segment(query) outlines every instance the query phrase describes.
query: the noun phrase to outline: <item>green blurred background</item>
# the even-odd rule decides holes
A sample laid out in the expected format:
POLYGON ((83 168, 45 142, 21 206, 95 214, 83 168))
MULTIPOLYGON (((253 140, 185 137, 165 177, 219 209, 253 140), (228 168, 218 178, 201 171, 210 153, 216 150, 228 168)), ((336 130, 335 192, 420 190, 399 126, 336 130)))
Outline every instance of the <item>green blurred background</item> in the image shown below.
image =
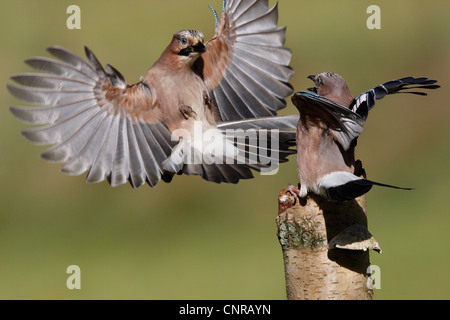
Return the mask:
MULTIPOLYGON (((129 83, 137 82, 159 56, 175 32, 187 28, 202 30, 208 39, 213 36, 214 22, 208 3, 220 10, 221 0, 161 1, 149 0, 123 1, 114 0, 78 1, 32 0, 2 1, 0 15, 0 147, 0 299, 285 299, 283 260, 276 234, 277 197, 279 190, 298 182, 294 157, 274 176, 262 176, 234 185, 209 184, 198 177, 176 177, 172 183, 134 190, 128 185, 112 189, 107 183, 92 185, 85 183, 84 176, 68 177, 58 172, 59 166, 42 161, 38 154, 46 148, 33 146, 20 136, 20 130, 28 127, 15 119, 8 111, 9 105, 20 104, 4 89, 11 75, 32 70, 22 61, 34 55, 47 55, 45 48, 56 43, 82 55, 84 45, 89 45, 103 64, 110 63, 123 73, 129 83), (81 30, 68 30, 66 9, 72 3, 81 7, 81 30), (81 290, 68 290, 66 268, 73 264, 81 266, 81 290)), ((305 76, 330 70, 343 75, 355 95, 383 82, 406 76, 425 76, 439 80, 442 88, 425 97, 405 95, 391 96, 378 103, 368 120, 365 132, 358 141, 357 156, 363 161, 370 178, 378 181, 417 188, 410 192, 374 188, 368 195, 370 229, 384 249, 381 256, 371 252, 371 262, 381 268, 381 289, 375 291, 375 299, 450 299, 450 239, 449 180, 450 138, 448 92, 450 65, 450 2, 446 0, 315 1, 279 0, 280 24, 288 26, 287 44, 293 51, 292 67, 297 71, 291 83, 297 91, 312 86, 305 76), (382 30, 368 30, 366 9, 371 3, 381 6, 382 30)), ((297 113, 290 100, 282 114, 297 113)))

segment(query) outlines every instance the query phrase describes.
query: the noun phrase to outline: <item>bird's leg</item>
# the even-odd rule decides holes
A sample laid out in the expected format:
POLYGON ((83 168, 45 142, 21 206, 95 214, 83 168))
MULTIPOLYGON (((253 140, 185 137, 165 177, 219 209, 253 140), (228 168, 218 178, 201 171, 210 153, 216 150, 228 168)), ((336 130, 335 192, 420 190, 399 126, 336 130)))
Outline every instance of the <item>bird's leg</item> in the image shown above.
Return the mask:
POLYGON ((197 113, 189 106, 182 104, 179 106, 179 110, 182 116, 187 120, 188 120, 191 118, 193 118, 195 121, 197 118, 197 113))

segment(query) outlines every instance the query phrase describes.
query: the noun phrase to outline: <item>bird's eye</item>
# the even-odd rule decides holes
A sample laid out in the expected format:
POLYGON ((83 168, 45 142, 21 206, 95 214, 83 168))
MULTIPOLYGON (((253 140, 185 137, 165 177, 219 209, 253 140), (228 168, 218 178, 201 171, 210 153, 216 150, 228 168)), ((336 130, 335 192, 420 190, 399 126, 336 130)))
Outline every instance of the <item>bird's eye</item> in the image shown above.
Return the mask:
POLYGON ((187 38, 185 37, 181 37, 180 40, 180 42, 183 46, 187 44, 188 42, 187 38))
POLYGON ((323 83, 323 78, 320 76, 319 75, 316 79, 316 84, 318 85, 322 85, 323 83))

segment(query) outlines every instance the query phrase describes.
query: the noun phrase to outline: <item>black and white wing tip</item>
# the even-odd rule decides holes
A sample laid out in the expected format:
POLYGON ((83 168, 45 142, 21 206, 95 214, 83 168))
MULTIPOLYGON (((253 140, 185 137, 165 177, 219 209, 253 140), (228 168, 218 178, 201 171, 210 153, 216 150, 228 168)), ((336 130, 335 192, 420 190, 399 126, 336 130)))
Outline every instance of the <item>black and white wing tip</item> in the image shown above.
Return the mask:
POLYGON ((405 93, 426 96, 427 92, 419 91, 426 89, 431 90, 440 88, 440 85, 436 85, 437 80, 431 80, 425 77, 418 78, 410 77, 406 77, 400 79, 389 81, 361 94, 355 98, 349 107, 351 110, 361 116, 362 118, 367 119, 369 111, 375 106, 376 100, 379 100, 390 94, 405 93))

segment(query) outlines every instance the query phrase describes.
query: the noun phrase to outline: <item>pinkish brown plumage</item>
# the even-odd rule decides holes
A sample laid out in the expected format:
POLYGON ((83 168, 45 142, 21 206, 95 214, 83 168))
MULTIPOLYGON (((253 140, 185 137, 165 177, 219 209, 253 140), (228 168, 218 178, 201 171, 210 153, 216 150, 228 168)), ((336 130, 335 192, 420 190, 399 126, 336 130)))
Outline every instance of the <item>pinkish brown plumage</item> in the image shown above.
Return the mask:
POLYGON ((288 83, 294 73, 289 66, 291 53, 284 45, 285 29, 278 26, 277 6, 268 9, 266 0, 247 1, 230 0, 225 2, 221 18, 217 23, 215 37, 204 44, 203 33, 192 30, 183 30, 175 34, 162 55, 135 85, 128 85, 121 74, 108 64, 104 68, 91 51, 85 47, 87 62, 62 47, 52 47, 47 50, 58 59, 36 58, 26 60, 31 66, 49 73, 25 74, 12 77, 17 84, 8 85, 10 92, 22 101, 44 106, 40 108, 12 107, 11 111, 18 118, 29 123, 48 126, 23 131, 24 136, 34 143, 55 145, 41 155, 47 160, 65 163, 61 171, 76 176, 88 170, 87 182, 99 182, 107 179, 114 187, 130 181, 135 188, 147 183, 154 187, 161 179, 169 183, 174 174, 200 175, 208 181, 237 183, 241 179, 253 178, 251 169, 262 170, 266 164, 234 163, 185 162, 186 154, 198 152, 208 160, 212 157, 202 139, 211 131, 218 136, 213 146, 232 145, 233 149, 217 156, 226 157, 240 153, 245 157, 249 157, 248 147, 229 140, 224 134, 228 128, 242 127, 260 129, 285 129, 286 133, 279 142, 280 161, 293 152, 289 148, 295 132, 296 116, 275 118, 277 111, 286 105, 285 98, 294 92, 288 83), (200 124, 200 136, 194 129, 200 124), (183 162, 177 161, 182 156, 183 162))
POLYGON ((297 128, 297 151, 298 155, 297 164, 300 183, 300 190, 290 187, 291 191, 298 193, 300 197, 306 197, 309 192, 321 195, 331 201, 344 201, 351 200, 364 194, 370 190, 373 185, 397 188, 393 186, 377 183, 355 175, 355 149, 358 136, 363 132, 363 127, 367 118, 369 110, 375 105, 375 100, 382 99, 385 95, 402 92, 426 95, 421 92, 401 91, 409 89, 435 89, 439 87, 433 84, 437 81, 424 78, 415 78, 409 77, 387 82, 364 93, 355 98, 352 96, 344 79, 335 73, 326 72, 307 77, 315 82, 315 87, 308 89, 314 93, 301 91, 294 94, 292 100, 300 113, 300 118, 297 128))

